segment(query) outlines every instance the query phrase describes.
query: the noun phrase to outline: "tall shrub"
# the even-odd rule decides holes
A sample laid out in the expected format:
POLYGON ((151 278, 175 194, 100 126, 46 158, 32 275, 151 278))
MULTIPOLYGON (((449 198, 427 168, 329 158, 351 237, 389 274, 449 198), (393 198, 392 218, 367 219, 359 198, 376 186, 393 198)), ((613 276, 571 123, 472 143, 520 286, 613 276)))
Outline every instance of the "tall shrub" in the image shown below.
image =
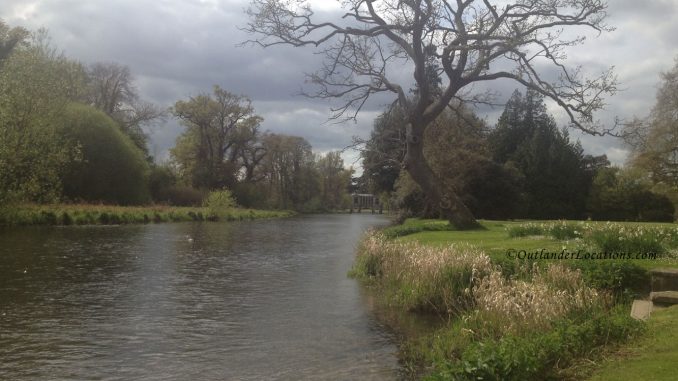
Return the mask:
POLYGON ((104 113, 89 106, 78 104, 70 104, 59 118, 63 133, 79 145, 83 160, 70 166, 64 176, 64 195, 71 200, 120 204, 124 205, 145 203, 150 201, 148 186, 149 166, 143 154, 127 136, 123 134, 116 123, 104 113))

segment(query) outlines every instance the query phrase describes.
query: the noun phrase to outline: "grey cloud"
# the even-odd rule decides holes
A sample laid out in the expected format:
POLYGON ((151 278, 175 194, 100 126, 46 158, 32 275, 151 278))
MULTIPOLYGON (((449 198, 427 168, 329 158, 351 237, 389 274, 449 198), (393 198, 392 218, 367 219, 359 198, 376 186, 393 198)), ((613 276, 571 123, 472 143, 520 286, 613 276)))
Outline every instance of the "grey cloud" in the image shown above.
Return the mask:
MULTIPOLYGON (((391 95, 379 97, 368 103, 357 124, 349 123, 338 125, 326 122, 330 106, 338 106, 338 101, 330 103, 295 96, 304 85, 304 74, 319 68, 322 57, 313 54, 312 49, 240 47, 235 46, 249 37, 237 28, 247 23, 243 10, 248 5, 246 0, 217 1, 125 0, 103 1, 87 0, 1 0, 0 15, 11 25, 22 25, 34 30, 43 26, 49 29, 55 44, 69 56, 87 63, 99 61, 115 61, 130 66, 137 79, 138 88, 144 97, 164 107, 201 92, 209 92, 215 83, 231 91, 251 97, 257 110, 265 117, 264 128, 277 132, 305 136, 316 149, 323 151, 342 148, 350 143, 352 135, 368 136, 373 117, 393 99, 391 95)), ((670 68, 678 51, 678 3, 671 0, 609 0, 609 24, 616 27, 617 31, 600 35, 591 34, 585 44, 570 51, 568 65, 581 65, 591 75, 613 64, 625 90, 608 100, 608 109, 598 115, 603 122, 610 123, 618 116, 624 118, 646 115, 653 106, 659 72, 670 68)), ((598 154, 606 153, 618 163, 623 162, 624 148, 614 139, 579 136, 589 153, 598 154)), ((177 122, 172 120, 151 130, 152 144, 164 156, 181 130, 177 122)), ((488 89, 500 94, 496 102, 504 102, 518 85, 510 81, 496 81, 477 88, 478 92, 488 89)), ((405 87, 410 87, 412 79, 406 64, 397 66, 390 72, 405 87)), ((493 125, 501 112, 501 108, 479 107, 477 111, 493 125)), ((317 12, 319 16, 337 19, 341 14, 317 12)), ((544 67, 547 78, 555 75, 551 67, 544 67)), ((561 126, 567 121, 558 117, 561 126)))
POLYGON ((327 106, 299 107, 295 108, 296 104, 288 102, 260 102, 257 107, 257 111, 264 117, 263 128, 272 132, 302 136, 311 142, 314 148, 320 151, 327 151, 345 148, 351 144, 353 136, 367 137, 371 129, 372 121, 376 116, 376 112, 365 112, 354 122, 335 123, 328 120, 329 115, 327 106))
POLYGON ((630 16, 648 21, 655 21, 660 18, 675 14, 676 10, 678 10, 678 4, 672 0, 656 0, 648 1, 626 0, 613 0, 608 3, 608 11, 613 17, 621 15, 630 16))

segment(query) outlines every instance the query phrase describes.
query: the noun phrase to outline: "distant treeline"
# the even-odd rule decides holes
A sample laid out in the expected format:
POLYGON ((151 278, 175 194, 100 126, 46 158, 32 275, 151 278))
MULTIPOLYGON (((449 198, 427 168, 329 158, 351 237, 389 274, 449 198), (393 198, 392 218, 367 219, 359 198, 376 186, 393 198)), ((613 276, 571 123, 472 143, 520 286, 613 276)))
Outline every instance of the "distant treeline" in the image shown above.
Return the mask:
MULTIPOLYGON (((585 155, 580 143, 571 140, 566 129, 559 129, 553 117, 548 113, 542 96, 532 91, 522 94, 516 90, 509 100, 496 126, 491 129, 469 109, 460 104, 454 105, 440 117, 427 132, 425 154, 437 175, 447 180, 457 191, 476 217, 488 219, 526 218, 531 219, 579 219, 645 221, 673 221, 678 194, 674 176, 673 184, 663 181, 645 166, 640 165, 654 162, 634 160, 640 155, 634 150, 629 164, 624 168, 612 167, 606 156, 585 155)), ((364 189, 382 195, 383 199, 402 209, 405 215, 421 215, 436 218, 437 208, 429 203, 426 197, 399 164, 403 155, 406 132, 402 111, 391 107, 376 120, 371 137, 365 144, 362 185, 364 189)))
POLYGON ((313 154, 311 145, 303 138, 260 131, 261 116, 256 115, 248 98, 232 94, 215 85, 213 93, 205 93, 178 102, 167 111, 141 99, 129 68, 115 63, 97 63, 86 66, 61 54, 52 46, 45 31, 30 32, 22 28, 10 28, 0 20, 0 206, 35 203, 80 202, 124 205, 163 204, 187 206, 202 205, 210 191, 228 189, 239 205, 244 207, 314 211, 340 209, 348 206, 352 170, 346 170, 338 151, 321 155, 313 154), (145 130, 171 116, 178 118, 186 129, 171 151, 171 161, 157 164, 149 153, 145 130))
MULTIPOLYGON (((115 63, 97 63, 86 66, 57 52, 45 31, 30 32, 21 28, 11 28, 0 21, 0 207, 29 203, 99 203, 123 205, 162 204, 184 206, 202 206, 210 192, 224 190, 242 207, 293 210, 309 212, 349 208, 351 192, 378 193, 383 203, 412 215, 436 216, 437 209, 402 168, 405 152, 406 120, 403 110, 393 106, 376 119, 374 128, 362 151, 364 172, 360 178, 352 178, 353 169, 346 169, 338 151, 317 155, 305 138, 261 131, 262 118, 257 115, 249 99, 218 87, 178 102, 166 110, 141 99, 129 68, 115 63), (184 128, 167 162, 157 163, 149 153, 146 130, 170 117, 178 118, 184 128)), ((673 221, 678 195, 678 153, 675 98, 678 93, 678 67, 665 74, 651 117, 629 123, 626 142, 632 154, 626 168, 612 167, 606 157, 586 155, 578 142, 572 142, 565 128, 560 129, 546 109, 543 98, 535 92, 514 92, 496 126, 491 129, 464 104, 453 104, 427 130, 425 155, 437 176, 456 191, 477 218, 582 219, 652 221, 673 221)))

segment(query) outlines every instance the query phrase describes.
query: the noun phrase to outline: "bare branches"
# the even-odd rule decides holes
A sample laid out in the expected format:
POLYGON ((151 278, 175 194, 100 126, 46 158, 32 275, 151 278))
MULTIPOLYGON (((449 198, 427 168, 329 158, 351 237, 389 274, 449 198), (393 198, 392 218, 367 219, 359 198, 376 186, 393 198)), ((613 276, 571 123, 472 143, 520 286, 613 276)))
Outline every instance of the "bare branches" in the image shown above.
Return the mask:
POLYGON ((309 75, 309 82, 317 86, 315 92, 307 95, 318 98, 342 98, 344 103, 333 110, 335 118, 353 118, 372 95, 384 92, 393 93, 407 114, 409 122, 424 128, 442 112, 451 101, 461 99, 465 89, 475 83, 502 78, 513 80, 552 99, 565 110, 574 126, 590 134, 611 134, 611 130, 594 122, 594 113, 604 107, 604 97, 617 92, 617 80, 610 68, 596 77, 585 79, 579 68, 570 69, 565 64, 566 50, 585 41, 584 37, 570 34, 572 29, 581 28, 592 30, 600 33, 613 30, 605 22, 607 6, 605 0, 517 0, 511 4, 490 0, 349 0, 342 1, 346 11, 341 19, 319 23, 309 5, 304 0, 253 0, 247 12, 251 20, 244 29, 255 37, 246 43, 268 46, 282 44, 297 46, 324 46, 320 52, 326 56, 326 62, 318 72, 309 75), (394 81, 393 68, 411 67, 412 78, 406 83, 394 81), (418 97, 414 101, 406 96, 406 88, 416 87, 418 97), (437 90, 429 77, 435 72, 442 88, 437 90), (557 74, 544 77, 540 71, 549 66, 557 74))
POLYGON ((399 84, 391 82, 387 77, 387 66, 402 57, 401 53, 390 51, 383 47, 380 40, 372 40, 362 37, 345 36, 342 40, 320 52, 327 58, 321 69, 316 72, 308 75, 308 81, 317 86, 317 90, 313 93, 304 93, 307 97, 324 99, 343 98, 345 102, 341 107, 332 109, 335 119, 346 118, 350 119, 354 118, 371 95, 383 92, 391 92, 396 94, 401 101, 406 102, 406 93, 399 84))

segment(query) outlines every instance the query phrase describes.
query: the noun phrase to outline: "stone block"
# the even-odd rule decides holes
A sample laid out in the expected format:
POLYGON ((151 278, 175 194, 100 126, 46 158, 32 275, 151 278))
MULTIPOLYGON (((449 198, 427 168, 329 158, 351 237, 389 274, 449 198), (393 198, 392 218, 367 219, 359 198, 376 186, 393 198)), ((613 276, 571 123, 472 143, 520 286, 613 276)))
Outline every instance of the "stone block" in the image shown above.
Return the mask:
POLYGON ((650 270, 652 291, 654 292, 669 291, 678 291, 678 269, 659 268, 657 269, 650 270))
POLYGON ((659 292, 653 292, 650 294, 650 298, 653 303, 661 304, 670 305, 678 304, 678 291, 661 291, 659 292))

